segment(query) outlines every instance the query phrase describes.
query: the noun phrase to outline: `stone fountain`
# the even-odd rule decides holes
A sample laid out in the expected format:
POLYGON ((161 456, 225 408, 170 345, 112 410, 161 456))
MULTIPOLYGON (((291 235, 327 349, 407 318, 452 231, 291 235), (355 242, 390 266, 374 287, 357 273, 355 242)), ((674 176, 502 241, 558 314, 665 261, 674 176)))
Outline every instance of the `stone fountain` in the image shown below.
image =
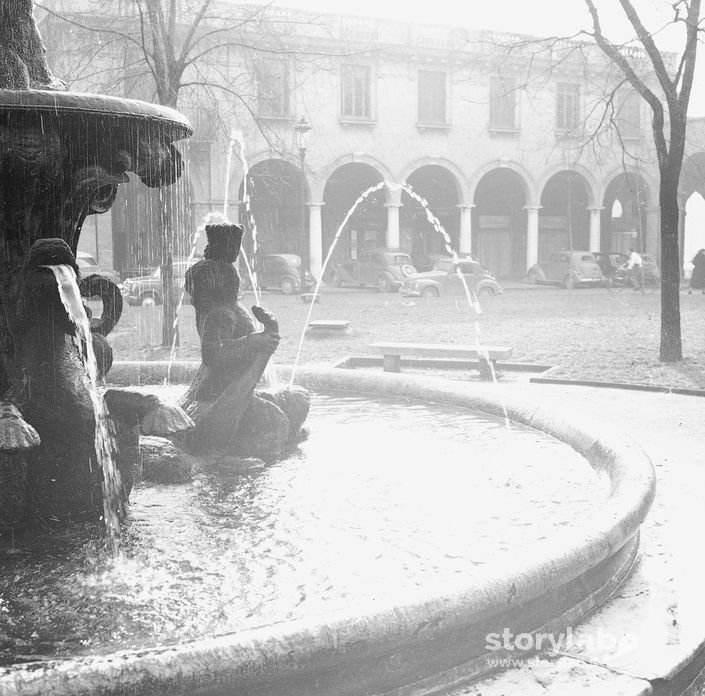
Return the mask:
MULTIPOLYGON (((489 385, 452 384, 407 376, 306 368, 297 371, 297 382, 315 393, 363 394, 509 418, 569 445, 609 482, 607 497, 587 516, 547 540, 490 560, 470 582, 464 573, 441 585, 424 585, 403 596, 392 591, 381 601, 354 602, 332 611, 194 635, 163 644, 160 633, 146 645, 91 651, 90 634, 66 637, 74 650, 46 655, 12 655, 0 665, 0 693, 9 696, 102 696, 257 694, 281 695, 419 693, 483 675, 493 667, 485 645, 487 635, 510 625, 514 632, 558 632, 601 604, 630 572, 637 551, 639 529, 654 496, 654 472, 643 452, 597 429, 572 424, 529 401, 498 393, 489 385)), ((150 187, 174 182, 182 165, 173 143, 191 133, 188 123, 175 111, 133 101, 66 93, 47 68, 27 0, 0 0, 0 256, 0 382, 6 399, 0 404, 0 520, 11 529, 33 518, 46 522, 100 517, 100 473, 95 470, 95 417, 88 400, 84 371, 49 266, 72 266, 85 215, 108 210, 129 170, 150 187)), ((251 327, 240 333, 235 276, 230 275, 233 248, 227 243, 190 274, 202 344, 202 363, 185 366, 192 383, 181 403, 198 426, 179 437, 193 452, 228 449, 232 443, 220 420, 242 417, 241 384, 223 384, 219 373, 250 339, 251 327)), ((139 375, 122 365, 123 388, 110 389, 104 397, 128 460, 117 465, 128 475, 139 429, 175 433, 191 425, 182 410, 130 388, 139 375)), ((269 413, 279 435, 268 452, 274 454, 300 425, 308 408, 308 394, 296 390, 294 408, 288 395, 255 394, 258 412, 269 413)), ((105 373, 112 360, 105 336, 119 318, 121 303, 115 288, 90 278, 80 280, 85 295, 100 295, 106 310, 93 322, 91 339, 105 373)), ((266 335, 253 340, 260 348, 242 367, 250 391, 266 362, 255 354, 270 354, 278 341, 276 319, 255 309, 266 335)), ((260 553, 280 553, 296 539, 265 549, 256 537, 296 519, 293 508, 283 522, 276 517, 282 499, 277 499, 265 530, 255 526, 262 513, 255 508, 252 528, 243 530, 260 553)), ((3 622, 7 611, 21 619, 24 609, 11 606, 18 582, 13 574, 6 587, 0 585, 0 652, 4 647, 3 622)), ((88 600, 62 576, 59 583, 88 614, 99 613, 101 599, 88 600)), ((182 559, 183 547, 176 545, 176 567, 190 577, 201 559, 198 554, 182 559)), ((226 538, 206 576, 215 573, 223 555, 240 549, 226 538)), ((364 516, 366 490, 352 505, 354 523, 364 516)), ((199 601, 199 590, 177 581, 177 593, 199 601)), ((232 528, 225 518, 212 533, 214 543, 232 528)), ((384 409, 372 405, 377 428, 385 429, 384 409)), ((181 517, 172 518, 170 500, 162 526, 177 527, 181 517)), ((39 593, 25 611, 41 606, 45 591, 40 579, 39 593)), ((87 592, 105 577, 91 568, 87 592)), ((195 535, 212 542, 199 517, 195 535)), ((217 482, 219 506, 230 488, 217 482)), ((238 501, 238 506, 250 506, 250 489, 238 501)), ((214 231, 213 242, 221 233, 232 241, 234 230, 214 231)), ((325 559, 314 566, 314 573, 325 573, 325 559)), ((39 617, 52 625, 51 607, 39 617)), ((162 602, 169 623, 171 606, 162 602)), ((126 575, 138 575, 128 563, 126 575)))
MULTIPOLYGON (((80 518, 97 519, 102 513, 101 473, 96 464, 94 439, 95 419, 79 354, 69 343, 75 332, 58 298, 56 282, 46 266, 65 264, 78 271, 74 257, 86 215, 107 212, 114 201, 118 187, 132 171, 150 188, 174 183, 183 165, 174 143, 192 133, 189 123, 174 110, 135 101, 67 92, 46 65, 44 48, 33 18, 31 1, 5 0, 0 1, 0 297, 0 388, 5 397, 0 415, 0 526, 14 528, 30 521, 54 521, 80 518)), ((92 321, 92 341, 106 370, 112 359, 105 337, 120 318, 123 303, 118 289, 101 277, 91 276, 80 280, 82 294, 103 299, 103 316, 92 321)), ((128 424, 123 429, 134 446, 135 426, 149 406, 142 400, 115 395, 113 413, 128 424)), ((122 472, 129 490, 130 463, 123 461, 122 472)), ((131 449, 124 440, 122 452, 131 449)))

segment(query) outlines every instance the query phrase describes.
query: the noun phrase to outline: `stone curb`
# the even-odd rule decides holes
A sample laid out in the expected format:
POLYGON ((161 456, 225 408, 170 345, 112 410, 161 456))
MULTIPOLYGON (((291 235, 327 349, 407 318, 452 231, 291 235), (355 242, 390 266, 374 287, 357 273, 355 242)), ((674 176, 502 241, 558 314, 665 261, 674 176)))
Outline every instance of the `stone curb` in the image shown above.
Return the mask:
POLYGON ((637 391, 642 391, 660 393, 705 397, 705 390, 681 387, 668 387, 649 385, 624 383, 600 381, 578 380, 544 377, 534 377, 529 379, 529 382, 540 384, 551 384, 573 386, 581 386, 601 388, 608 388, 637 391))
MULTIPOLYGON (((313 389, 398 397, 452 405, 506 417, 555 436, 583 454, 595 469, 606 474, 612 482, 609 497, 583 525, 553 537, 550 552, 542 547, 520 549, 510 560, 488 565, 471 588, 461 582, 438 593, 428 590, 397 599, 393 606, 356 606, 354 611, 289 622, 174 646, 20 665, 0 669, 0 692, 3 696, 108 694, 133 696, 167 694, 253 694, 284 695, 402 693, 413 691, 440 673, 445 684, 486 675, 489 665, 485 643, 487 633, 510 625, 516 632, 555 631, 575 622, 605 600, 629 572, 636 553, 639 527, 653 501, 655 482, 652 464, 637 445, 624 445, 622 435, 612 437, 599 426, 580 427, 563 421, 549 410, 513 395, 504 404, 494 384, 464 384, 404 375, 360 373, 352 370, 301 368, 296 373, 296 382, 313 389)), ((164 381, 166 363, 115 363, 110 381, 147 384, 164 381)), ((197 362, 172 365, 172 376, 185 376, 196 370, 197 362)))

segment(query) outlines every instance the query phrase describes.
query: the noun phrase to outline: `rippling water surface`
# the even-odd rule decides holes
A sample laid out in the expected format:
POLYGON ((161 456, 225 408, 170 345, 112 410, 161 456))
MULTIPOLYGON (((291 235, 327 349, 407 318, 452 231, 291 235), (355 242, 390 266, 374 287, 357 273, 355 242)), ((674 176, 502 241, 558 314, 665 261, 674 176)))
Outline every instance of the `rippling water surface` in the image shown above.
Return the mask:
POLYGON ((230 479, 201 473, 190 485, 142 486, 132 492, 130 516, 123 529, 122 557, 114 559, 101 552, 95 529, 82 527, 15 541, 0 550, 0 662, 146 646, 231 632, 268 623, 393 600, 420 589, 437 591, 461 579, 469 585, 485 565, 531 543, 550 543, 552 533, 584 519, 607 494, 607 486, 571 448, 535 430, 513 426, 508 432, 503 422, 470 412, 411 403, 316 395, 309 420, 310 437, 288 459, 255 472, 230 479))

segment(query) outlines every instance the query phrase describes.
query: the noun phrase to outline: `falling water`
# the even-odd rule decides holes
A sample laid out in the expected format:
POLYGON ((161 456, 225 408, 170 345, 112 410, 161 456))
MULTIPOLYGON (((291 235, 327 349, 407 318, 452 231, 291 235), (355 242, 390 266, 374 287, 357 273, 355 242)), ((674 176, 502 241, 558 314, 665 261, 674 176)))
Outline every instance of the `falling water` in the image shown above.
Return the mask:
MULTIPOLYGON (((251 208, 251 198, 248 189, 248 183, 249 167, 245 153, 245 144, 243 135, 241 131, 233 130, 231 134, 232 143, 237 142, 239 146, 238 155, 242 165, 243 173, 243 201, 251 235, 252 241, 252 256, 251 263, 246 254, 242 254, 253 289, 256 303, 260 305, 261 301, 255 265, 257 257, 258 247, 258 230, 255 218, 251 208)), ((227 200, 228 190, 226 189, 225 196, 227 200)))
MULTIPOLYGON (((185 298, 185 282, 181 285, 179 299, 175 310, 173 326, 173 337, 167 369, 167 373, 164 384, 171 384, 171 373, 173 362, 175 361, 178 336, 178 322, 185 298)), ((192 236, 191 241, 189 254, 187 258, 187 263, 191 264, 195 258, 198 240, 204 228, 199 227, 192 236)))
POLYGON ((91 336, 90 325, 80 294, 73 268, 67 265, 48 266, 55 275, 62 304, 76 327, 75 342, 84 363, 88 380, 88 389, 93 406, 95 417, 95 452, 103 475, 102 480, 103 506, 106 535, 106 545, 111 552, 116 553, 118 549, 120 530, 119 514, 122 485, 119 472, 115 463, 116 446, 105 403, 98 391, 98 369, 91 336), (82 348, 85 344, 85 356, 82 348))
POLYGON ((380 190, 385 186, 387 182, 382 181, 377 184, 368 188, 357 198, 346 214, 341 224, 338 228, 335 234, 322 265, 319 277, 314 288, 309 308, 300 338, 298 344, 292 369, 289 386, 293 386, 297 368, 302 350, 307 327, 308 327, 324 275, 333 252, 342 233, 349 220, 359 205, 367 199, 371 194, 380 190))
MULTIPOLYGON (((493 384, 498 382, 493 363, 490 359, 482 338, 478 317, 483 313, 477 294, 469 287, 460 267, 456 265, 456 272, 462 284, 469 305, 476 315, 473 322, 475 337, 475 346, 479 356, 489 370, 493 384)), ((392 184, 391 186, 403 189, 408 195, 421 204, 425 212, 427 219, 436 231, 440 234, 447 252, 457 264, 459 258, 452 246, 451 238, 438 219, 431 212, 428 202, 407 184, 392 184)), ((504 416, 506 425, 509 425, 508 415, 505 408, 504 416)))

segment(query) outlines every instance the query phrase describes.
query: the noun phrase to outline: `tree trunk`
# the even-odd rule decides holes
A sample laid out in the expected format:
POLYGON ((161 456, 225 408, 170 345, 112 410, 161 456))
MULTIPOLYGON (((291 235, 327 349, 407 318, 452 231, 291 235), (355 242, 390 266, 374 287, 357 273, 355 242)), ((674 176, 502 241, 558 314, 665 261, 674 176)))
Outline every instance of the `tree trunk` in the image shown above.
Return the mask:
POLYGON ((675 173, 667 164, 661 166, 659 199, 661 212, 661 270, 662 274, 661 287, 661 325, 660 358, 661 362, 676 362, 682 360, 681 323, 680 312, 680 272, 678 227, 679 215, 677 191, 680 167, 675 173))

